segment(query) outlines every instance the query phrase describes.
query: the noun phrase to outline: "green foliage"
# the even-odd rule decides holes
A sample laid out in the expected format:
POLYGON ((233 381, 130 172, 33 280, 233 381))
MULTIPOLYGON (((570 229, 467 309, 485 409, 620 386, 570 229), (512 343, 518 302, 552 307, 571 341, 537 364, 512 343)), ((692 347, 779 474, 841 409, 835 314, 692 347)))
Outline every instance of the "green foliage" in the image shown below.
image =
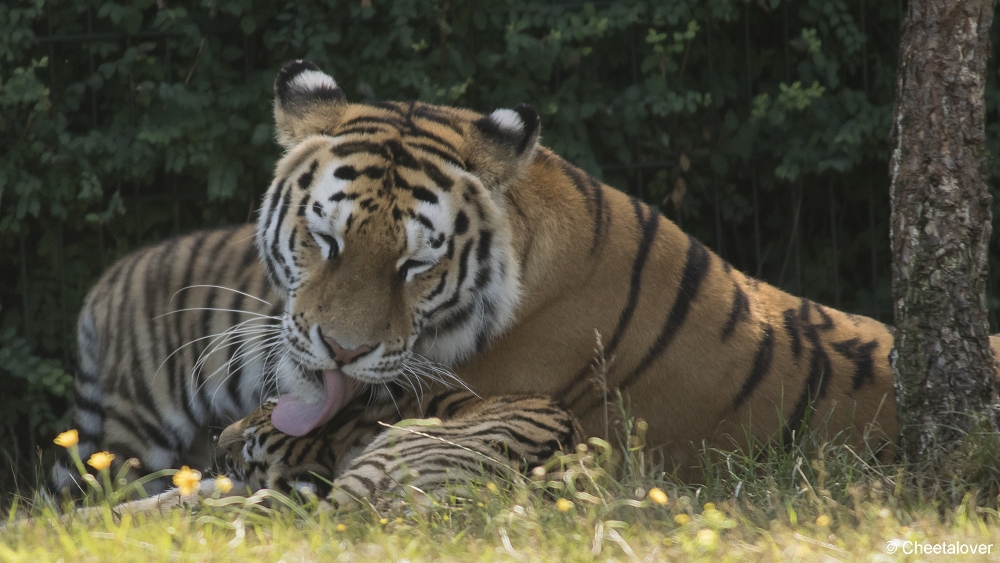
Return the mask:
MULTIPOLYGON (((272 141, 271 80, 283 61, 306 56, 333 75, 352 100, 419 99, 488 111, 526 101, 537 105, 543 117, 543 142, 568 159, 659 208, 738 267, 789 290, 843 308, 889 320, 888 145, 900 4, 835 0, 617 0, 608 2, 424 0, 327 0, 312 2, 241 0, 87 0, 14 0, 0 5, 0 317, 0 386, 14 391, 0 397, 5 435, 18 436, 22 446, 48 442, 68 404, 68 376, 74 369, 74 319, 85 292, 107 265, 137 246, 197 228, 248 220, 267 185, 279 150, 272 141)), ((987 93, 991 118, 1000 111, 994 68, 987 93)), ((991 155, 1000 148, 1000 131, 992 119, 988 134, 991 155)), ((1000 296, 996 274, 989 293, 1000 296)))

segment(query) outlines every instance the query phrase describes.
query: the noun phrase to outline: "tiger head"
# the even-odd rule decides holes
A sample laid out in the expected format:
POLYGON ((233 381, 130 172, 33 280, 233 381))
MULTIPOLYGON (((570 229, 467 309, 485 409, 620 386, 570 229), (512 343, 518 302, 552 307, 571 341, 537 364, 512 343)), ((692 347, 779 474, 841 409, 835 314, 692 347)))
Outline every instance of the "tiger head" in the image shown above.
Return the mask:
POLYGON ((406 373, 420 372, 421 362, 452 364, 470 356, 509 326, 519 301, 520 262, 512 249, 507 188, 525 173, 537 149, 540 127, 536 109, 524 104, 484 116, 473 111, 418 103, 349 104, 335 81, 307 60, 286 63, 276 78, 274 108, 277 139, 286 150, 262 204, 256 234, 260 254, 274 283, 286 298, 281 324, 282 342, 295 369, 279 369, 279 387, 301 397, 322 392, 321 378, 313 375, 335 369, 363 383, 380 384, 406 373))

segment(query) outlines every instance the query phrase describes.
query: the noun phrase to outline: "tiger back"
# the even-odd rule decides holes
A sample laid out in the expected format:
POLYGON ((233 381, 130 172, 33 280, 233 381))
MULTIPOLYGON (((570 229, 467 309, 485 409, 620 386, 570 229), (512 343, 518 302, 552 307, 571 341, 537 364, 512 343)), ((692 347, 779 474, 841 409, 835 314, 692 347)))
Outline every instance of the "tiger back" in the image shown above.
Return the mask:
MULTIPOLYGON (((178 237, 136 251, 113 264, 87 294, 78 321, 79 370, 76 375, 74 424, 80 434, 79 453, 84 460, 95 451, 107 450, 116 455, 115 467, 129 458, 137 458, 142 465, 133 472, 136 476, 184 464, 201 468, 211 467, 214 457, 210 425, 221 427, 254 411, 274 389, 273 374, 282 356, 274 349, 276 316, 282 311, 279 297, 272 291, 254 248, 252 226, 203 231, 178 237)), ((58 492, 77 479, 66 460, 58 461, 52 472, 52 485, 58 492)), ((163 487, 161 482, 148 487, 152 493, 163 487)))

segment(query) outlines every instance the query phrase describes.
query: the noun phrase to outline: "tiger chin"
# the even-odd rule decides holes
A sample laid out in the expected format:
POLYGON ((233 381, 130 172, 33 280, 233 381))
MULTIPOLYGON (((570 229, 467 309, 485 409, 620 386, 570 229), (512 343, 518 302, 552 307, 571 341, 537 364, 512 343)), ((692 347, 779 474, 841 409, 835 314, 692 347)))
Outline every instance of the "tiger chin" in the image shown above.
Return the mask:
MULTIPOLYGON (((796 297, 736 270, 651 207, 608 186, 539 145, 540 119, 531 105, 486 114, 417 102, 349 103, 334 79, 308 61, 288 62, 276 79, 274 111, 278 142, 286 149, 264 201, 256 228, 257 245, 270 278, 285 299, 281 333, 289 353, 301 366, 324 374, 327 389, 342 378, 376 385, 397 380, 421 362, 445 365, 472 389, 485 395, 526 392, 541 393, 563 400, 589 435, 604 435, 605 401, 593 381, 594 329, 603 337, 605 357, 614 359, 606 384, 622 392, 630 414, 649 422, 648 443, 662 454, 667 466, 684 475, 695 463, 702 446, 731 447, 800 431, 810 422, 822 421, 823 431, 857 442, 866 436, 876 445, 894 441, 898 434, 890 360, 894 337, 885 324, 796 297)), ((304 405, 325 391, 318 379, 287 382, 290 406, 304 405)), ((334 409, 325 408, 299 421, 307 430, 326 421, 334 409)))

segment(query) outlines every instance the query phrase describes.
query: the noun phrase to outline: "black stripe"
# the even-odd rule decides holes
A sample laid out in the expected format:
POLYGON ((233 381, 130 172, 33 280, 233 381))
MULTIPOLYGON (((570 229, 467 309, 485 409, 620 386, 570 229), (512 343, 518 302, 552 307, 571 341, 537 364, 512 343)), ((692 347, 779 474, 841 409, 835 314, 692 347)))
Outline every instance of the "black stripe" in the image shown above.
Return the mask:
POLYGON ((594 253, 598 247, 605 227, 604 222, 604 212, 603 189, 600 183, 597 179, 572 165, 560 158, 558 162, 563 171, 569 178, 574 187, 583 197, 589 212, 594 216, 593 238, 590 253, 594 253))
MULTIPOLYGON (((240 400, 239 388, 243 377, 243 369, 247 351, 243 351, 243 356, 232 371, 234 357, 241 346, 253 337, 243 337, 230 344, 227 365, 228 378, 226 386, 227 392, 231 400, 242 408, 243 404, 240 400)), ((237 292, 233 292, 233 299, 228 307, 234 312, 230 312, 230 329, 237 326, 243 320, 241 314, 235 311, 242 311, 245 304, 245 298, 243 293, 249 293, 250 277, 244 277, 239 286, 237 292)), ((238 276, 248 271, 251 263, 249 258, 253 253, 252 247, 245 251, 239 263, 238 276)))
POLYGON ((425 301, 430 301, 444 290, 446 284, 447 278, 447 272, 444 272, 440 277, 440 281, 433 291, 425 297, 425 301))
POLYGON ((309 206, 309 202, 313 200, 310 193, 305 193, 301 199, 297 206, 297 216, 304 217, 306 211, 309 206))
POLYGON ((623 390, 637 381, 642 374, 670 345, 677 333, 683 325, 691 308, 691 302, 697 297, 699 288, 708 271, 708 267, 711 259, 707 249, 696 239, 688 235, 688 253, 676 299, 660 332, 642 360, 622 382, 618 387, 623 390))
POLYGON ((338 202, 344 200, 352 201, 358 198, 359 194, 348 194, 342 191, 334 194, 329 197, 329 201, 334 202, 338 202))
POLYGON ((116 421, 122 426, 122 430, 126 431, 139 438, 138 442, 143 442, 154 441, 156 445, 168 450, 173 450, 175 445, 157 426, 148 422, 136 413, 132 413, 127 415, 114 409, 107 410, 107 418, 116 421))
MULTIPOLYGON (((375 466, 380 473, 384 473, 386 468, 385 468, 384 464, 375 464, 367 460, 366 463, 356 465, 352 467, 349 473, 342 476, 341 481, 349 477, 361 483, 361 486, 365 488, 365 492, 369 495, 374 495, 379 489, 376 483, 372 481, 360 473, 361 468, 365 466, 375 466)), ((367 496, 362 494, 358 496, 367 496)), ((356 493, 358 491, 352 491, 356 493)))
POLYGON ((437 204, 439 200, 437 196, 430 190, 421 186, 414 186, 410 188, 410 190, 413 196, 418 200, 433 204, 437 204))
POLYGON ((456 235, 461 235, 467 232, 469 225, 469 220, 467 215, 463 211, 459 211, 456 217, 454 227, 454 231, 456 235))
MULTIPOLYGON (((369 115, 362 115, 340 123, 340 127, 345 128, 361 124, 386 125, 397 130, 405 127, 406 123, 397 117, 369 115)), ((339 128, 335 134, 341 135, 339 128)))
POLYGON ((481 230, 479 240, 477 247, 476 256, 477 262, 481 264, 488 260, 491 246, 491 242, 492 232, 485 230, 481 230))
POLYGON ((637 381, 642 374, 668 347, 685 321, 690 309, 692 302, 697 296, 701 283, 707 274, 710 263, 710 255, 708 251, 699 241, 688 235, 689 245, 686 262, 676 298, 665 323, 660 333, 640 363, 623 381, 619 386, 623 390, 637 381))
POLYGON ((74 404, 77 411, 84 410, 93 413, 103 419, 104 415, 104 408, 102 403, 90 399, 84 396, 78 390, 74 396, 74 404))
POLYGON ((774 331, 772 326, 768 324, 763 326, 763 337, 760 342, 750 372, 733 401, 732 410, 736 411, 751 394, 752 394, 769 370, 773 359, 774 339, 774 331))
POLYGON ((297 183, 302 190, 308 191, 311 186, 316 171, 318 167, 319 162, 318 160, 314 160, 308 171, 299 176, 297 183))
POLYGON ((749 320, 750 314, 749 300, 747 295, 738 284, 734 282, 734 287, 733 302, 729 316, 722 330, 721 337, 723 343, 732 336, 738 323, 744 319, 749 320))
POLYGON ((813 401, 823 398, 830 380, 832 379, 832 369, 829 357, 823 349, 816 325, 809 324, 804 327, 803 333, 812 346, 809 372, 804 386, 792 414, 789 418, 785 431, 786 441, 790 440, 792 431, 797 431, 801 429, 813 401))
MULTIPOLYGON (((632 202, 636 218, 637 228, 642 234, 632 268, 629 293, 625 306, 620 313, 617 325, 613 334, 605 348, 606 357, 611 357, 617 347, 635 312, 641 286, 641 278, 659 223, 659 215, 654 212, 633 198, 632 202), (644 218, 644 209, 648 212, 648 216, 644 218)), ((556 396, 564 397, 584 379, 591 371, 589 361, 577 374, 570 383, 559 392, 556 396)))
MULTIPOLYGON (((192 352, 187 350, 172 354, 166 359, 165 367, 168 380, 168 386, 171 398, 176 396, 179 380, 182 391, 182 398, 181 405, 187 418, 196 424, 200 424, 187 399, 187 386, 182 382, 191 366, 184 362, 184 357, 192 352)), ((205 231, 196 236, 188 255, 187 264, 180 287, 186 288, 191 285, 194 269, 198 266, 202 248, 210 235, 210 231, 205 231)), ((186 345, 190 340, 185 319, 189 318, 187 312, 179 312, 171 315, 173 322, 169 331, 172 349, 176 351, 182 340, 186 345)), ((187 301, 190 290, 177 292, 177 302, 176 311, 181 311, 187 307, 187 301)))
POLYGON ((390 139, 383 142, 383 143, 390 153, 393 164, 414 170, 420 170, 419 160, 398 140, 394 139, 390 139))
POLYGON ((819 330, 828 331, 834 328, 835 324, 830 316, 826 312, 824 307, 816 303, 812 302, 813 306, 822 319, 824 324, 820 325, 816 325, 819 330))
POLYGON ((424 143, 414 141, 420 138, 427 139, 443 147, 453 154, 457 155, 459 151, 454 145, 433 131, 426 129, 410 121, 407 128, 406 133, 407 138, 406 142, 411 146, 422 147, 424 143))
POLYGON ((464 131, 460 126, 456 124, 445 114, 443 114, 434 107, 420 103, 411 108, 411 116, 422 118, 439 124, 449 128, 455 132, 464 135, 464 131))
POLYGON ((801 356, 802 348, 802 342, 798 318, 794 309, 788 309, 783 312, 784 322, 784 327, 789 337, 791 344, 791 349, 793 356, 797 359, 801 356))
POLYGON ((428 217, 422 213, 416 213, 412 216, 419 223, 425 227, 433 233, 434 231, 434 225, 428 217))
POLYGON ((438 394, 431 399, 424 410, 422 416, 424 418, 435 416, 439 416, 439 409, 442 402, 446 399, 452 397, 452 392, 444 392, 438 394))
POLYGON ((301 154, 297 154, 290 160, 284 163, 283 169, 291 171, 297 170, 301 165, 318 153, 323 149, 323 144, 317 144, 312 146, 309 150, 301 154))
MULTIPOLYGON (((206 279, 211 280, 219 279, 217 272, 227 272, 229 261, 225 259, 229 254, 221 251, 228 242, 228 237, 221 235, 208 252, 204 274, 206 279)), ((207 292, 203 304, 199 325, 201 329, 199 334, 203 336, 214 334, 212 323, 218 312, 210 310, 214 308, 220 290, 214 288, 202 288, 207 292)), ((195 390, 201 390, 195 395, 199 400, 203 412, 207 417, 212 418, 212 411, 210 401, 205 395, 202 385, 204 364, 191 374, 194 379, 195 390)), ((193 347, 197 352, 196 359, 206 352, 214 340, 209 339, 198 342, 193 347)), ((192 384, 186 381, 182 385, 186 388, 192 384)), ((188 398, 193 402, 193 396, 188 398)), ((205 422, 199 420, 199 424, 205 422)))
POLYGON ((347 181, 351 181, 357 178, 358 174, 357 170, 353 167, 348 165, 344 165, 337 168, 334 172, 334 177, 340 179, 347 181))
POLYGON ((637 226, 643 234, 636 252, 636 256, 632 269, 628 299, 625 306, 620 313, 618 323, 611 339, 605 349, 607 354, 613 354, 617 347, 635 312, 641 287, 641 278, 659 223, 659 215, 644 206, 637 200, 632 200, 637 222, 637 226), (648 213, 648 217, 643 219, 643 209, 648 213))
POLYGON ((488 264, 486 264, 477 271, 474 282, 475 287, 481 290, 489 284, 492 279, 492 270, 488 264))
POLYGON ((342 158, 359 153, 367 153, 377 155, 388 161, 393 159, 389 150, 383 144, 370 141, 351 141, 336 145, 331 148, 331 153, 336 156, 342 158))
POLYGON ((354 134, 359 135, 375 135, 384 133, 388 130, 377 127, 371 127, 357 126, 351 128, 343 129, 339 129, 335 132, 337 137, 346 136, 354 134))
POLYGON ((441 189, 446 192, 450 191, 454 184, 454 180, 445 174, 433 163, 427 160, 421 162, 424 173, 441 189))
POLYGON ((468 273, 468 260, 472 247, 472 240, 468 240, 464 246, 459 261, 459 270, 455 290, 450 298, 443 303, 437 306, 427 313, 426 317, 430 318, 440 310, 452 307, 457 304, 460 298, 463 283, 468 273))
POLYGON ((285 276, 289 284, 292 282, 292 275, 290 266, 283 261, 279 248, 281 232, 281 228, 291 202, 291 186, 288 186, 282 200, 280 209, 277 215, 276 224, 272 241, 270 247, 270 254, 274 263, 282 266, 285 276))
POLYGON ((446 334, 460 327, 469 321, 475 308, 475 303, 470 303, 449 316, 435 326, 435 334, 446 334))
MULTIPOLYGON (((467 166, 466 162, 456 155, 429 144, 424 143, 410 142, 409 145, 419 150, 432 154, 440 159, 448 162, 460 169, 466 170, 467 166)), ((406 165, 409 168, 414 168, 414 166, 406 165)))
POLYGON ((853 338, 849 340, 833 343, 832 347, 838 352, 855 364, 855 371, 852 380, 852 390, 857 391, 866 383, 873 380, 874 364, 874 359, 873 354, 880 344, 875 340, 862 344, 860 338, 853 338))
POLYGON ((270 456, 279 450, 289 441, 293 439, 293 437, 283 433, 275 432, 272 436, 276 438, 273 442, 269 443, 265 449, 266 454, 270 456))

